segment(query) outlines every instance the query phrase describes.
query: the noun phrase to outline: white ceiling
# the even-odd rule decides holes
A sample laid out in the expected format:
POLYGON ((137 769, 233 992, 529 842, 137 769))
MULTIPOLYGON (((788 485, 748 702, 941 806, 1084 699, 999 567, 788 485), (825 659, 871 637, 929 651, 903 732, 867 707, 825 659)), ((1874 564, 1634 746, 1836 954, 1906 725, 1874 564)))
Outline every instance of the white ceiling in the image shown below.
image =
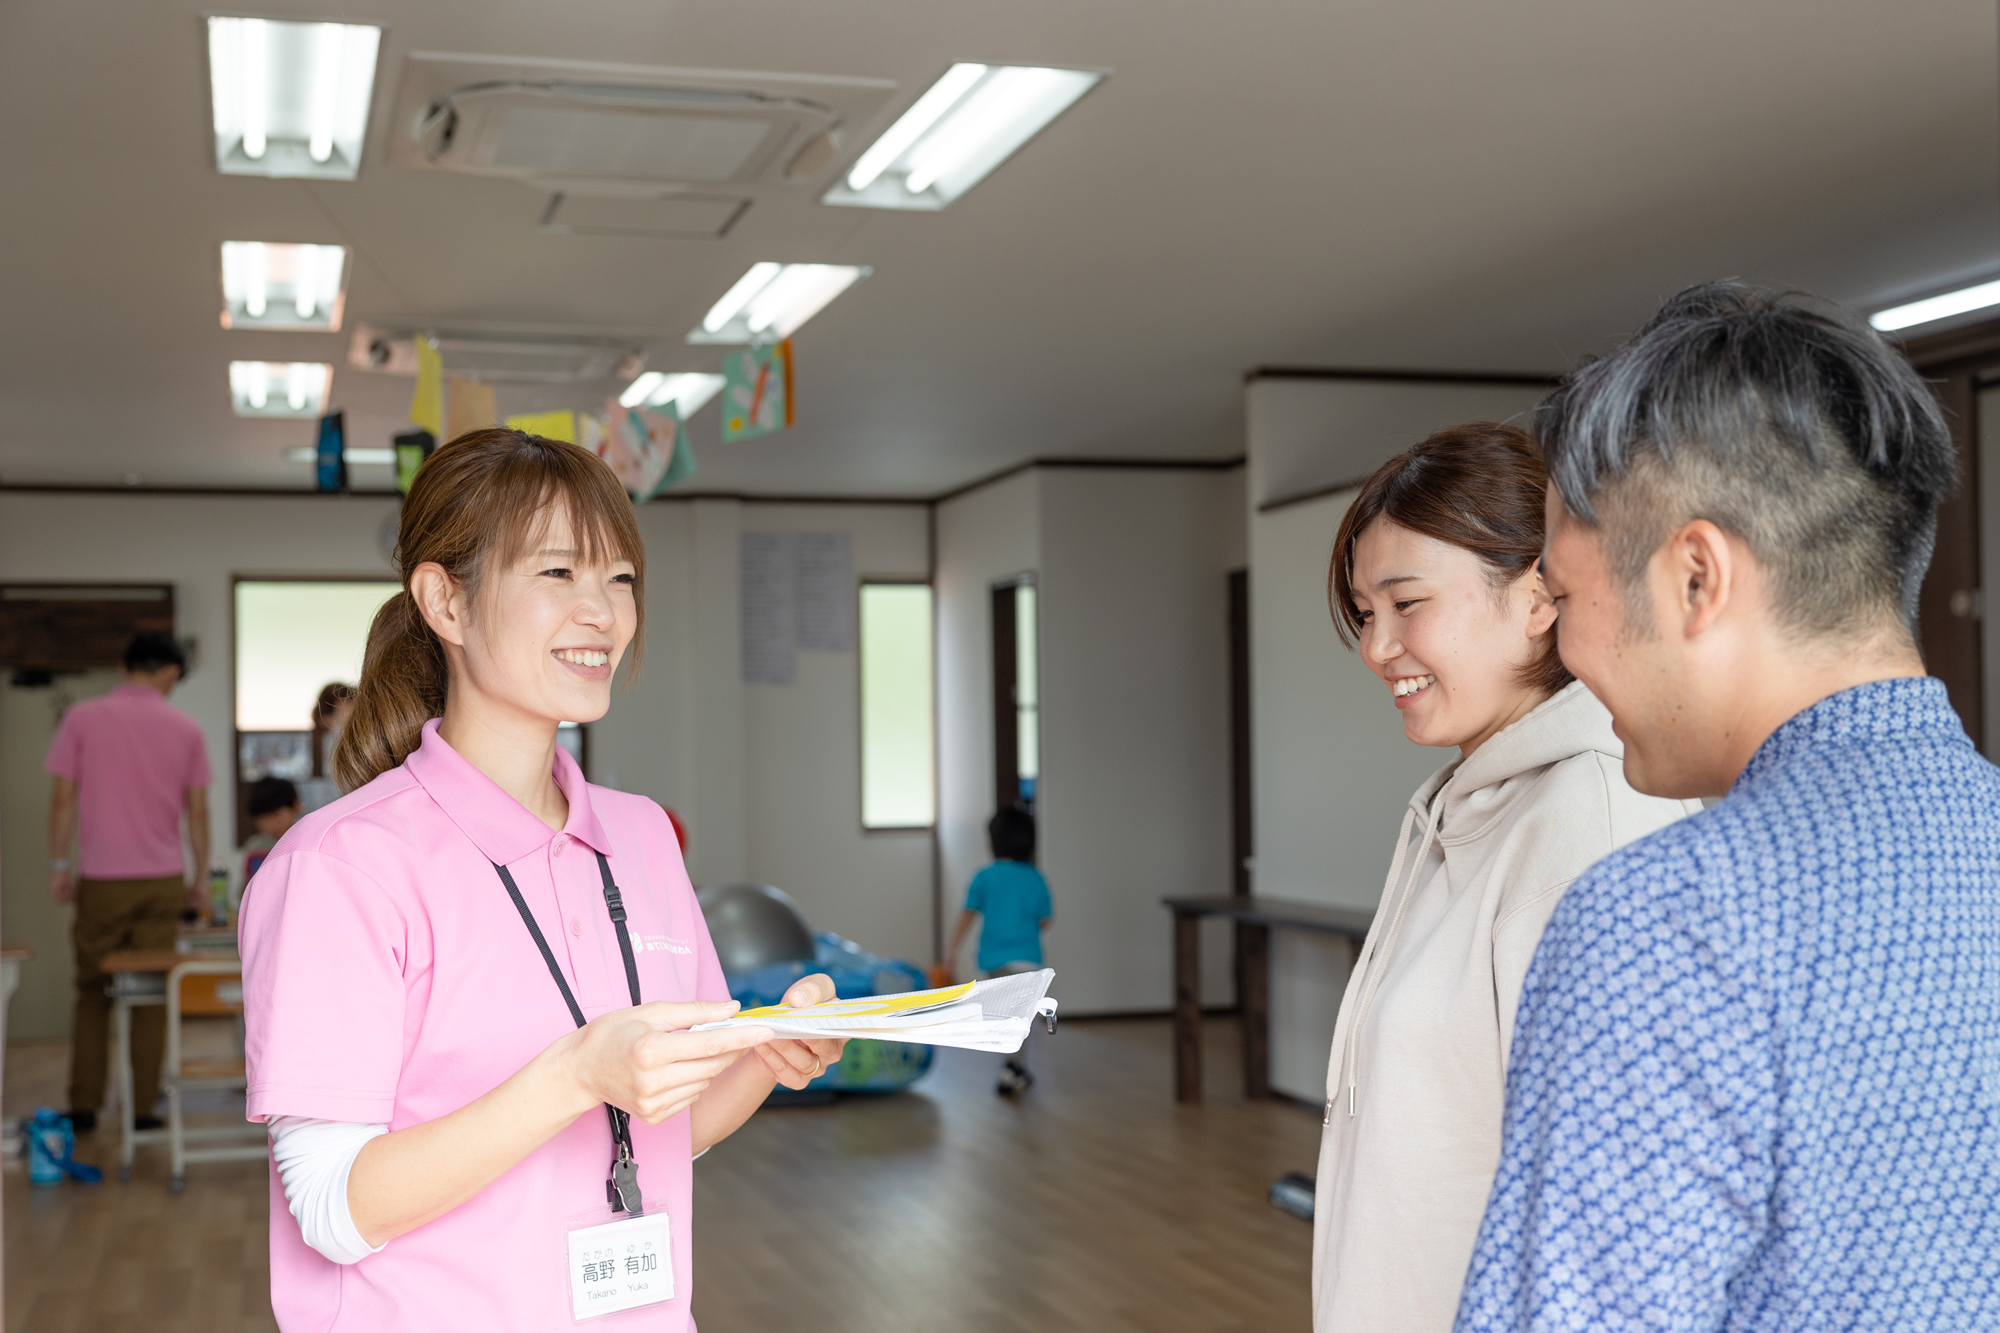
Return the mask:
MULTIPOLYGON (((685 346, 683 334, 753 260, 870 264, 875 270, 796 339, 798 426, 774 438, 722 445, 713 406, 695 419, 699 490, 925 496, 1036 455, 1219 457, 1240 450, 1241 372, 1259 364, 1552 371, 1605 344, 1681 284, 1731 273, 1870 304, 2000 266, 2000 113, 1992 0, 1702 0, 1611 6, 1596 0, 1205 0, 574 0, 558 5, 511 0, 272 0, 251 13, 387 23, 370 139, 358 182, 308 183, 219 176, 211 165, 201 7, 178 0, 111 0, 93 5, 11 3, 0 26, 0 481, 304 487, 310 470, 281 451, 311 442, 312 423, 236 420, 228 409, 229 359, 330 360, 353 444, 382 444, 403 421, 412 381, 345 368, 345 336, 220 330, 216 247, 223 238, 341 242, 357 252, 347 319, 608 335, 650 344, 652 369, 716 369, 721 350, 685 346), (827 208, 812 190, 765 192, 724 240, 685 241, 558 235, 536 229, 548 196, 519 184, 389 166, 390 105, 411 50, 890 79, 899 87, 842 150, 837 171, 954 59, 1104 67, 1112 76, 993 176, 941 214, 827 208)), ((557 391, 502 387, 502 411, 591 405, 620 384, 557 391)))

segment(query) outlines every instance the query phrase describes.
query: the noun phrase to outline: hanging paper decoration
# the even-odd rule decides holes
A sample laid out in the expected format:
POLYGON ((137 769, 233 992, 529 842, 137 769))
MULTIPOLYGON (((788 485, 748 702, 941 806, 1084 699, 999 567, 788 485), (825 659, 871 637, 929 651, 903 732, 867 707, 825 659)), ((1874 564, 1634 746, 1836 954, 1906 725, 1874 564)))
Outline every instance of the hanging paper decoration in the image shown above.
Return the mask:
POLYGON ((445 437, 445 415, 442 365, 435 338, 429 335, 420 334, 414 339, 418 366, 416 385, 409 416, 412 422, 430 431, 434 436, 445 437))
POLYGON ((454 439, 471 431, 494 427, 499 424, 493 386, 457 378, 447 380, 448 398, 448 438, 454 439))
POLYGON ((574 443, 579 442, 576 415, 573 411, 564 410, 511 416, 505 420, 506 427, 526 433, 574 443))
MULTIPOLYGON (((638 407, 631 414, 646 427, 656 452, 669 460, 653 494, 678 484, 697 473, 697 465, 684 422, 680 418, 678 403, 668 402, 661 413, 638 407)), ((638 498, 642 500, 652 498, 650 494, 638 498)))
POLYGON ((697 467, 676 407, 668 403, 663 411, 625 408, 615 398, 607 399, 605 417, 582 417, 582 444, 602 458, 636 501, 644 503, 665 488, 693 475, 697 467))
POLYGON ((414 429, 393 436, 393 446, 399 492, 407 495, 413 484, 417 472, 436 447, 436 439, 428 430, 414 429))
POLYGON ((724 359, 725 386, 723 396, 723 439, 728 442, 752 438, 790 427, 793 423, 793 371, 790 339, 773 345, 753 346, 724 359))
POLYGON ((316 461, 316 489, 322 492, 343 492, 349 487, 345 455, 344 413, 336 411, 319 418, 315 455, 316 461))

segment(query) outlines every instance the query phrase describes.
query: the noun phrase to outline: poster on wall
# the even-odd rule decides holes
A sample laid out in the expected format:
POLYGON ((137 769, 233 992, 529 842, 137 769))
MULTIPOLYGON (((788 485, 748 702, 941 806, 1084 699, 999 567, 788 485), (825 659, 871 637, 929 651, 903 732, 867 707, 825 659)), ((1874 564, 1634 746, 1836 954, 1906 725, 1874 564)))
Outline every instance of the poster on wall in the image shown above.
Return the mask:
POLYGON ((797 651, 853 652, 855 648, 856 588, 851 534, 834 532, 745 532, 739 538, 742 680, 750 684, 791 685, 795 680, 797 651))
POLYGON ((794 422, 792 347, 789 339, 772 345, 749 347, 724 359, 723 438, 727 442, 753 438, 790 427, 794 422))

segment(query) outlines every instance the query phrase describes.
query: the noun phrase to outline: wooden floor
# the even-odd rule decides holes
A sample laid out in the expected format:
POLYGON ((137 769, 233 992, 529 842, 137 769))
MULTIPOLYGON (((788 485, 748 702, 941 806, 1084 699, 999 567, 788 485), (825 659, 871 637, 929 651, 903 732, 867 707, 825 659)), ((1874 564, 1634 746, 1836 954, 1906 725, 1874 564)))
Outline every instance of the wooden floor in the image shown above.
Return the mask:
MULTIPOLYGON (((824 1107, 766 1110, 696 1167, 695 1313, 705 1333, 886 1333, 943 1330, 1286 1330, 1309 1326, 1310 1227, 1267 1204, 1268 1185, 1287 1170, 1312 1170, 1319 1133, 1318 1115, 1287 1102, 1244 1103, 1237 1085, 1234 1023, 1214 1019, 1205 1026, 1209 1104, 1186 1108, 1171 1101, 1170 1031, 1166 1020, 1068 1021, 1056 1037, 1037 1035, 1029 1053, 1039 1081, 1013 1102, 994 1095, 998 1057, 944 1050, 932 1072, 909 1093, 824 1107)), ((7 1333, 232 1333, 274 1329, 267 1298, 265 1170, 259 1163, 191 1166, 184 1195, 168 1192, 163 1151, 143 1150, 132 1182, 32 1188, 18 1163, 4 1173, 7 1333)), ((5 1114, 61 1101, 67 1048, 18 1042, 8 1052, 5 1114)), ((116 1135, 99 1130, 78 1155, 110 1160, 116 1135)))

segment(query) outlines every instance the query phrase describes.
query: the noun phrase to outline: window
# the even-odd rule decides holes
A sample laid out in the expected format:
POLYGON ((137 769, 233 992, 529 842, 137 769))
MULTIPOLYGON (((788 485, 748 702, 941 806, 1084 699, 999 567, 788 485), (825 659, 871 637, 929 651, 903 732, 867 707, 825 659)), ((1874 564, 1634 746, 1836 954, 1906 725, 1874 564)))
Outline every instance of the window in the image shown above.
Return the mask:
POLYGON ((862 775, 862 822, 865 829, 927 828, 934 825, 936 802, 933 697, 933 593, 929 585, 913 583, 863 583, 860 593, 860 644, 862 775))
POLYGON ((285 777, 300 785, 308 809, 324 804, 336 794, 330 779, 332 755, 316 744, 311 715, 323 687, 336 682, 353 685, 359 677, 368 630, 379 607, 400 589, 391 581, 310 581, 240 580, 235 584, 234 665, 238 833, 239 843, 252 833, 245 804, 249 784, 265 776, 285 777))

